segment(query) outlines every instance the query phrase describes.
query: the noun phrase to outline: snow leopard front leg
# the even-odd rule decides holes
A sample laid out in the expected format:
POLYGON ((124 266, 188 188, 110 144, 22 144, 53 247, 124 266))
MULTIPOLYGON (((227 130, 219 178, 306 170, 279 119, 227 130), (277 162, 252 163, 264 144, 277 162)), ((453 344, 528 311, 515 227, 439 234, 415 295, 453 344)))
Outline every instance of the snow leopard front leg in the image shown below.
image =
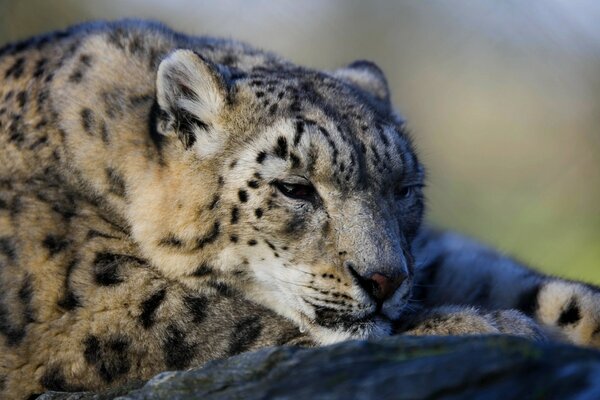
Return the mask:
POLYGON ((491 249, 455 233, 435 231, 425 227, 414 243, 414 250, 416 261, 414 300, 416 304, 432 308, 449 305, 456 305, 476 307, 487 310, 518 310, 532 318, 548 330, 554 331, 574 344, 600 347, 600 288, 592 285, 562 279, 541 274, 491 249))
POLYGON ((399 320, 395 322, 395 330, 397 334, 422 336, 420 335, 462 335, 485 334, 506 334, 514 336, 520 336, 539 341, 544 341, 553 334, 547 331, 532 319, 517 310, 502 310, 488 311, 469 306, 442 306, 428 309, 420 307, 413 308, 399 320))

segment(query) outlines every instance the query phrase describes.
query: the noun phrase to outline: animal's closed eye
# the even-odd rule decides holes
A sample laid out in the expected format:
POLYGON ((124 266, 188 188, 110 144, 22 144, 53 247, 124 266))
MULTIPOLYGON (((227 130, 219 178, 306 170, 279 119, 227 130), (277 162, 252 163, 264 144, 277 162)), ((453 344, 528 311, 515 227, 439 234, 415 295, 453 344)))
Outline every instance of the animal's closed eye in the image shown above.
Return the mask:
POLYGON ((417 185, 413 184, 414 185, 406 185, 400 186, 395 190, 394 194, 397 200, 406 200, 412 198, 422 187, 421 185, 417 185))
POLYGON ((401 199, 405 199, 410 197, 412 196, 414 192, 414 188, 410 186, 405 186, 407 187, 402 187, 397 190, 395 194, 397 198, 401 199))
POLYGON ((315 199, 316 193, 315 187, 308 183, 293 183, 282 181, 275 181, 274 185, 281 193, 287 197, 297 200, 307 201, 311 201, 315 199))

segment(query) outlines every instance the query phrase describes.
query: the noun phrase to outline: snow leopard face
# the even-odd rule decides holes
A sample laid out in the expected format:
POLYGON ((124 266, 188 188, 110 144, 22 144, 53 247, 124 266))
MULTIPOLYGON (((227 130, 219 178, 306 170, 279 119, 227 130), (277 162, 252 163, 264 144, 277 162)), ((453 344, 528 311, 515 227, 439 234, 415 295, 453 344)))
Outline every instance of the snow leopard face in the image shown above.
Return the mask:
POLYGON ((187 185, 188 195, 206 198, 201 234, 196 224, 157 240, 167 246, 175 243, 203 255, 193 265, 201 265, 202 270, 234 274, 248 296, 316 332, 322 343, 349 337, 367 337, 391 333, 390 321, 399 317, 410 293, 412 268, 410 242, 421 221, 423 210, 423 171, 404 129, 402 120, 391 111, 385 80, 377 66, 367 62, 358 62, 331 74, 281 65, 266 66, 243 71, 209 62, 193 51, 179 50, 167 56, 158 71, 156 124, 158 132, 169 141, 170 151, 180 152, 188 160, 179 174, 193 180, 195 174, 212 177, 212 187, 187 185))

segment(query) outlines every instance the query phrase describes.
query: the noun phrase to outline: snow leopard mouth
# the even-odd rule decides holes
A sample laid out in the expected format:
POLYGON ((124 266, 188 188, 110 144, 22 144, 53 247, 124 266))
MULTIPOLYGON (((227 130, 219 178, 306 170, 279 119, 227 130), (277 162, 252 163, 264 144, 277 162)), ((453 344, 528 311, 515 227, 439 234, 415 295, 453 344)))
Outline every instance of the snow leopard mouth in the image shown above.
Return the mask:
POLYGON ((403 316, 411 314, 411 308, 407 299, 402 299, 401 303, 392 305, 384 303, 378 304, 374 307, 372 311, 362 315, 343 313, 336 309, 320 306, 315 306, 312 322, 316 325, 329 330, 333 330, 339 332, 345 332, 355 338, 367 338, 392 335, 395 331, 395 326, 402 323, 403 316), (393 313, 388 311, 393 308, 393 313))

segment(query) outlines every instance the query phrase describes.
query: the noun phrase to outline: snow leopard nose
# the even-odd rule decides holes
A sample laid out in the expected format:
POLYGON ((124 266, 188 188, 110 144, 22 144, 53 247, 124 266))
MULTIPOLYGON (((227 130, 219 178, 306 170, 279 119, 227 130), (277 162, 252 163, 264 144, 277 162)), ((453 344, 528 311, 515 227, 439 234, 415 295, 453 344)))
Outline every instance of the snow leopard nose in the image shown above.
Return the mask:
POLYGON ((406 278, 403 274, 393 279, 385 275, 378 273, 374 273, 368 278, 372 282, 371 287, 371 291, 368 290, 371 295, 381 302, 386 300, 390 298, 406 278))
POLYGON ((403 273, 398 273, 392 278, 382 273, 377 272, 372 274, 368 277, 361 276, 354 267, 354 264, 350 262, 346 262, 345 265, 348 270, 355 279, 358 284, 373 298, 380 304, 391 297, 399 287, 406 279, 407 275, 403 273))

